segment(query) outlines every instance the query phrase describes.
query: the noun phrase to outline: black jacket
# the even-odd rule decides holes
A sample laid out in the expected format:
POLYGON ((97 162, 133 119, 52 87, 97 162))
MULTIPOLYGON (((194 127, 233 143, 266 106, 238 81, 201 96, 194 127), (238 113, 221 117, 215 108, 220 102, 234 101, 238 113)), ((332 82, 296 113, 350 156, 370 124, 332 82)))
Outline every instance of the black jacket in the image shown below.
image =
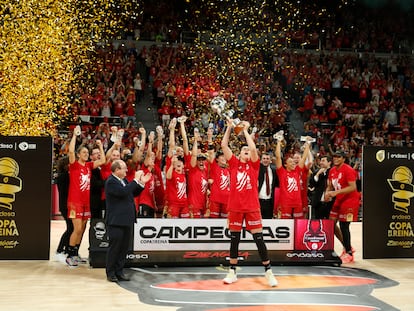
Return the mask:
POLYGON ((132 226, 136 220, 136 211, 134 197, 141 193, 144 188, 133 180, 130 184, 126 179, 123 180, 126 185, 122 185, 121 181, 111 174, 105 183, 106 207, 106 222, 108 225, 119 226, 132 226))
MULTIPOLYGON (((272 182, 270 186, 271 192, 271 197, 273 200, 274 196, 274 189, 277 187, 279 187, 279 181, 275 168, 274 169, 271 165, 272 176, 273 174, 272 182)), ((260 164, 258 180, 258 190, 260 193, 260 190, 265 180, 265 166, 262 164, 260 164)))
POLYGON ((324 173, 319 175, 318 177, 318 181, 314 181, 314 177, 318 171, 318 170, 314 171, 311 175, 309 181, 309 188, 313 188, 312 195, 312 204, 316 203, 320 201, 321 201, 322 195, 325 192, 327 185, 329 173, 329 169, 324 173))

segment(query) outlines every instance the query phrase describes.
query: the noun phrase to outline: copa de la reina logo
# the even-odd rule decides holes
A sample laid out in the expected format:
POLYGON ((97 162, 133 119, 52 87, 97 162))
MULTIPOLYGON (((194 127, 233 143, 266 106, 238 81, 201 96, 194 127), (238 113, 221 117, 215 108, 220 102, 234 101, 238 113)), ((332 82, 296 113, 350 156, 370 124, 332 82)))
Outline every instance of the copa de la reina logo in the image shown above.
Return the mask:
POLYGON ((13 210, 13 204, 15 200, 15 193, 22 191, 22 180, 18 177, 20 168, 18 163, 12 158, 8 157, 0 158, 0 248, 14 248, 19 242, 13 239, 19 236, 19 232, 14 218, 15 214, 13 210))

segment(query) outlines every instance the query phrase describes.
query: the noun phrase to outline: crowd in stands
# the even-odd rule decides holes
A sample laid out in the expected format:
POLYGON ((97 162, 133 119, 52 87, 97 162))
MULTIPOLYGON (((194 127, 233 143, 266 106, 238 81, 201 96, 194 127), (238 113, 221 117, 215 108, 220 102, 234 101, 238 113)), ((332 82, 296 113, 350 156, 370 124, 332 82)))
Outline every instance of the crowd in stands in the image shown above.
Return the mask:
MULTIPOLYGON (((101 139, 105 150, 109 144, 111 123, 118 119, 116 126, 124 128, 123 145, 127 148, 135 148, 134 139, 139 136, 140 121, 135 109, 139 105, 153 104, 159 111, 159 122, 167 134, 170 120, 183 115, 187 116, 186 126, 190 134, 196 127, 203 133, 213 126, 217 147, 223 134, 224 122, 210 107, 211 99, 221 97, 227 101, 228 109, 234 110, 234 117, 250 122, 256 132, 255 137, 260 151, 274 153, 275 143, 272 136, 280 130, 284 131, 287 143, 285 153, 290 154, 300 149, 300 136, 313 136, 317 142, 313 147, 313 154, 320 155, 342 150, 348 154, 349 162, 357 167, 360 162, 363 145, 398 146, 412 146, 414 134, 413 62, 412 57, 401 54, 377 55, 373 53, 341 53, 334 51, 321 51, 278 49, 270 51, 259 50, 239 51, 236 62, 230 50, 220 48, 182 44, 156 44, 138 47, 133 39, 125 45, 111 44, 99 47, 95 70, 95 84, 93 88, 80 88, 75 91, 72 107, 74 115, 79 115, 83 122, 82 143, 91 146, 96 139, 101 139), (289 125, 291 114, 299 110, 304 126, 303 132, 294 132, 289 125), (89 122, 94 116, 99 120, 98 124, 89 122)), ((344 47, 355 45, 347 37, 367 43, 367 35, 372 41, 375 37, 382 50, 388 41, 385 37, 392 35, 378 24, 359 25, 366 30, 356 35, 350 32, 341 41, 344 47)), ((169 12, 170 23, 156 23, 149 20, 143 21, 141 35, 158 33, 157 25, 164 25, 166 36, 178 31, 172 28, 174 18, 179 18, 173 7, 165 4, 164 10, 169 12)), ((67 138, 64 133, 55 139, 56 155, 67 153, 67 138)), ((405 33, 402 21, 392 26, 401 34, 405 33)), ((353 16, 346 20, 352 25, 353 16)), ((390 22, 383 19, 384 25, 390 22)))
MULTIPOLYGON (((230 65, 224 73, 218 67, 231 62, 228 54, 220 49, 206 48, 197 52, 194 47, 159 45, 145 47, 139 51, 129 47, 115 49, 110 45, 99 51, 102 57, 96 72, 96 89, 80 91, 73 104, 74 113, 83 116, 101 116, 106 122, 111 115, 122 119, 122 126, 126 128, 124 141, 128 146, 136 133, 139 116, 135 117, 135 105, 140 105, 143 99, 137 100, 134 80, 139 69, 143 68, 142 83, 147 86, 143 90, 159 111, 160 123, 165 127, 172 118, 185 114, 188 118, 187 126, 191 129, 197 127, 205 131, 213 122, 218 138, 223 130, 223 120, 210 110, 210 102, 214 97, 221 96, 235 112, 235 117, 248 121, 258 129, 258 142, 270 141, 273 134, 282 129, 289 133, 288 121, 293 108, 300 111, 305 125, 303 133, 293 133, 297 137, 288 137, 289 145, 296 141, 299 135, 309 135, 318 139, 315 151, 322 152, 329 147, 343 149, 358 156, 362 145, 367 144, 396 146, 411 145, 413 134, 412 64, 410 57, 392 56, 385 58, 377 58, 372 55, 299 52, 287 50, 275 51, 270 66, 264 67, 263 54, 259 51, 235 70, 230 65), (202 66, 205 62, 213 64, 202 66)), ((107 122, 97 125, 83 125, 85 139, 101 139, 105 143, 109 136, 107 122)))
MULTIPOLYGON (((312 8, 313 3, 301 3, 297 13, 301 14, 301 19, 307 21, 306 26, 295 29, 286 24, 293 21, 286 19, 281 19, 279 15, 281 10, 277 8, 272 8, 270 3, 266 13, 267 22, 270 26, 274 24, 279 25, 278 35, 273 38, 288 47, 320 48, 327 50, 345 49, 354 51, 371 52, 383 52, 387 53, 396 52, 411 53, 413 46, 413 10, 403 4, 383 3, 374 9, 360 1, 347 1, 337 10, 338 1, 327 1, 316 4, 327 8, 322 15, 315 14, 312 8)), ((215 17, 226 14, 231 21, 242 9, 242 3, 237 4, 241 7, 237 10, 233 7, 224 7, 234 5, 230 2, 221 2, 217 5, 202 5, 201 1, 146 1, 144 8, 143 18, 130 23, 129 30, 125 32, 124 37, 151 41, 178 42, 185 39, 185 33, 194 33, 187 38, 193 40, 198 36, 197 32, 209 31, 215 17)), ((226 27, 236 27, 231 22, 226 27)), ((249 5, 247 0, 244 5, 249 5)), ((222 28, 223 23, 219 23, 222 28)))

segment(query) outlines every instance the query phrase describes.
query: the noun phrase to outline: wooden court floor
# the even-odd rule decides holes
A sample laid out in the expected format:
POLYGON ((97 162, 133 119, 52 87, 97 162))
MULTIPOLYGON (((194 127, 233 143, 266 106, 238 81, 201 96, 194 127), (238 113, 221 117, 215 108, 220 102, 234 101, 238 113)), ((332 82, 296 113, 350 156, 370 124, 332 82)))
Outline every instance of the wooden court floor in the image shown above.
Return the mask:
MULTIPOLYGON (((133 310, 148 311, 177 310, 177 307, 169 307, 149 305, 141 303, 136 294, 126 290, 116 283, 107 282, 104 269, 100 268, 90 268, 87 264, 76 268, 69 268, 65 265, 54 260, 54 253, 61 234, 64 230, 64 222, 60 220, 53 220, 51 227, 51 259, 47 261, 0 261, 0 310, 4 311, 25 310, 55 310, 59 311, 80 310, 96 311, 109 310, 119 310, 126 311, 133 310)), ((362 223, 353 223, 351 227, 352 235, 352 244, 356 250, 354 263, 342 266, 364 269, 380 274, 399 283, 398 286, 374 289, 372 295, 397 309, 405 311, 414 310, 414 259, 388 259, 362 260, 362 223)), ((88 253, 87 249, 88 245, 87 234, 85 234, 80 253, 83 257, 87 257, 88 253)), ((341 250, 336 240, 335 248, 339 254, 341 250)), ((277 277, 277 265, 273 269, 277 277)))

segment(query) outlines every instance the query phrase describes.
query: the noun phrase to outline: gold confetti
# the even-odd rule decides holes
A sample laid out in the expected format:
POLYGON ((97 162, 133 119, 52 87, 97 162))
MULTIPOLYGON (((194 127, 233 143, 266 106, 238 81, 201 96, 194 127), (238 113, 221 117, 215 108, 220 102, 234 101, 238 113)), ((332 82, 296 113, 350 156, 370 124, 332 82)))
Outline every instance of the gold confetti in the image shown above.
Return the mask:
POLYGON ((73 0, 0 0, 1 25, 0 64, 0 135, 37 136, 54 136, 62 123, 72 120, 73 94, 76 87, 88 85, 92 78, 91 74, 94 64, 94 52, 97 43, 106 41, 116 35, 123 24, 137 14, 141 5, 136 1, 110 0, 79 1, 73 0))

